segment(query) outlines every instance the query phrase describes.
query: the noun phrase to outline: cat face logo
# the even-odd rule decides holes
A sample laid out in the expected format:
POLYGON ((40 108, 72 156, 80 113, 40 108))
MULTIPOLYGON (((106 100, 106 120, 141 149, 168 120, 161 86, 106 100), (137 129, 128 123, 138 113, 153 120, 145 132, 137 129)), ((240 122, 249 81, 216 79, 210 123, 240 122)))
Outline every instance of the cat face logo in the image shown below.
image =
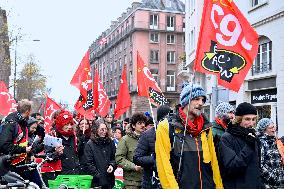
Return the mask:
POLYGON ((217 44, 215 41, 211 41, 211 43, 210 52, 205 52, 205 56, 202 60, 202 67, 207 70, 211 72, 218 73, 220 74, 220 79, 225 81, 230 82, 234 76, 234 75, 239 73, 239 71, 245 67, 246 63, 245 59, 239 54, 232 51, 227 50, 223 49, 217 49, 217 44))

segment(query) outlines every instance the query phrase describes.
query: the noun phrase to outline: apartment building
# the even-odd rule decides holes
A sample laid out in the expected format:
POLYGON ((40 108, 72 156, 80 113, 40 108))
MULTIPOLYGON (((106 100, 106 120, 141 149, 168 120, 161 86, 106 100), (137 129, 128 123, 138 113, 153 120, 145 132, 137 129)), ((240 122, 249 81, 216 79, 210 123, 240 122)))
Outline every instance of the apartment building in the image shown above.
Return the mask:
POLYGON ((183 61, 179 59, 184 53, 184 46, 185 42, 184 35, 185 26, 184 19, 184 3, 178 0, 143 0, 141 3, 135 2, 124 12, 121 15, 116 21, 112 21, 111 26, 105 31, 94 41, 90 47, 91 68, 98 70, 101 79, 111 101, 111 112, 113 112, 117 95, 119 88, 123 65, 126 64, 127 68, 127 77, 132 100, 132 107, 124 116, 128 116, 137 111, 149 111, 150 107, 147 98, 137 96, 137 81, 136 70, 137 64, 136 60, 138 51, 144 61, 161 88, 164 94, 172 106, 178 103, 180 88, 182 80, 177 77, 178 64, 183 61))

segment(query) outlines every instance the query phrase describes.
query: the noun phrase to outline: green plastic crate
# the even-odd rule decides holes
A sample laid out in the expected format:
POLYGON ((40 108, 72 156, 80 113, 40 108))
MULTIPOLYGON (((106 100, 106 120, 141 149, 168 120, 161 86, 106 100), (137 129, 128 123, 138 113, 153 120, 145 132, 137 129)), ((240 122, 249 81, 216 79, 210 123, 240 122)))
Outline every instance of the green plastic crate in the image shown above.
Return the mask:
POLYGON ((93 177, 89 175, 58 175, 56 179, 54 180, 50 180, 48 181, 50 189, 58 189, 58 187, 62 184, 64 184, 68 186, 69 187, 81 189, 87 189, 91 188, 91 185, 93 177))

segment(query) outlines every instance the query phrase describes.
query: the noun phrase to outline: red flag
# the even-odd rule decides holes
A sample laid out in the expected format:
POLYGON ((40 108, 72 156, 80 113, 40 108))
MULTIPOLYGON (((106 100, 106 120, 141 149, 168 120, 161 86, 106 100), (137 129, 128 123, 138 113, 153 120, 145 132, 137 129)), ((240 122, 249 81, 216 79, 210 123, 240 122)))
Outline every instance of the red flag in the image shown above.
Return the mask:
POLYGON ((87 99, 87 91, 91 89, 92 87, 92 82, 90 68, 90 63, 89 58, 90 54, 89 50, 88 50, 82 60, 73 77, 70 83, 70 84, 74 86, 80 90, 80 94, 82 95, 84 99, 87 99))
POLYGON ((114 118, 117 119, 124 113, 128 110, 127 109, 131 106, 131 98, 129 92, 127 80, 126 69, 126 65, 124 65, 124 68, 122 74, 120 88, 117 96, 116 107, 114 111, 114 118))
POLYGON ((93 120, 95 118, 95 114, 93 100, 93 91, 92 89, 88 91, 87 96, 87 100, 83 99, 82 95, 80 95, 74 107, 76 109, 77 113, 81 115, 87 119, 93 120))
POLYGON ((232 0, 205 0, 204 3, 203 13, 199 36, 196 57, 194 65, 194 69, 199 72, 213 74, 218 77, 218 84, 237 92, 242 84, 248 72, 251 67, 258 50, 258 36, 257 34, 232 0))
POLYGON ((17 111, 17 106, 16 102, 12 96, 9 92, 4 82, 2 81, 0 81, 0 115, 5 116, 6 116, 13 112, 17 111))
POLYGON ((153 77, 150 71, 147 67, 144 62, 140 56, 138 50, 137 53, 137 82, 138 92, 138 96, 144 96, 150 98, 151 102, 155 104, 161 105, 167 103, 167 101, 162 92, 162 91, 153 77))
POLYGON ((108 97, 101 81, 99 77, 99 75, 97 71, 95 71, 94 86, 94 96, 93 94, 94 102, 94 108, 98 114, 102 116, 103 117, 105 117, 108 113, 110 106, 110 101, 108 97))
POLYGON ((46 104, 44 114, 44 124, 45 132, 48 133, 49 133, 52 125, 52 117, 55 112, 60 109, 61 109, 61 106, 57 104, 57 103, 47 96, 46 97, 46 104))

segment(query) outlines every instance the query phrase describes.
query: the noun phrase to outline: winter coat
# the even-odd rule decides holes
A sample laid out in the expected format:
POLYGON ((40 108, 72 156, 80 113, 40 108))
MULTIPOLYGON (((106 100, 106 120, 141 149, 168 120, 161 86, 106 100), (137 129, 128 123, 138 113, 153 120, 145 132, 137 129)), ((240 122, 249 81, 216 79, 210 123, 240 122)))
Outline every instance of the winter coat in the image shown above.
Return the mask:
POLYGON ((26 152, 26 148, 16 144, 14 144, 14 140, 18 137, 17 135, 19 130, 18 126, 20 126, 22 131, 23 131, 23 136, 26 136, 27 128, 27 121, 23 119, 21 121, 20 118, 21 117, 20 113, 16 112, 9 114, 5 119, 6 124, 2 123, 1 125, 2 129, 0 136, 0 155, 1 153, 6 154, 19 154, 24 153, 26 152))
POLYGON ((114 172, 116 168, 115 157, 115 153, 116 149, 114 144, 112 140, 110 139, 101 139, 99 138, 94 141, 93 140, 89 140, 85 146, 84 152, 87 175, 88 174, 93 176, 92 185, 92 187, 96 187, 101 186, 104 188, 108 188, 110 189, 114 186, 115 182, 114 172), (114 168, 112 173, 107 173, 107 170, 110 165, 114 168))
POLYGON ((153 173, 153 168, 155 164, 155 138, 155 128, 151 128, 142 134, 138 142, 137 149, 136 147, 134 158, 133 156, 133 161, 135 164, 143 167, 143 171, 142 188, 145 189, 151 189, 152 187, 152 181, 151 181, 153 173))
POLYGON ((60 157, 62 168, 61 174, 79 174, 79 167, 80 167, 78 155, 77 151, 76 140, 75 136, 70 137, 67 139, 64 137, 60 135, 59 136, 62 140, 62 144, 64 147, 63 153, 60 157))
POLYGON ((135 165, 133 162, 133 158, 135 150, 136 149, 139 138, 139 136, 133 133, 129 133, 123 137, 118 144, 116 152, 115 157, 117 164, 123 168, 124 180, 125 185, 128 186, 141 186, 142 176, 142 172, 137 172, 135 169, 135 165))
POLYGON ((276 139, 274 136, 270 136, 263 134, 265 135, 263 135, 259 137, 261 148, 261 174, 262 180, 264 184, 267 189, 276 189, 280 187, 280 186, 284 187, 283 178, 284 180, 284 173, 282 161, 281 156, 277 147, 276 143, 276 139))
POLYGON ((86 166, 84 160, 85 160, 84 157, 85 156, 84 151, 85 146, 89 140, 90 138, 90 136, 82 133, 80 130, 77 134, 78 150, 78 156, 80 164, 80 171, 82 174, 86 174, 86 166))
POLYGON ((183 140, 184 126, 178 112, 176 114, 171 116, 159 123, 156 133, 156 139, 155 148, 158 174, 163 188, 179 189, 197 189, 204 188, 208 189, 223 188, 214 145, 211 126, 207 119, 203 115, 204 121, 203 128, 197 137, 192 137, 187 131, 183 140), (182 142, 184 139, 184 145, 180 172, 178 173, 180 157, 182 146, 182 142), (169 135, 173 136, 171 139, 169 135))
MULTIPOLYGON (((222 170, 222 176, 224 187, 226 189, 242 189, 246 188, 253 189, 258 189, 262 188, 261 180, 260 175, 260 157, 258 144, 255 139, 254 145, 249 145, 245 139, 246 138, 231 133, 227 130, 221 138, 219 146, 220 167, 222 170)), ((238 125, 232 125, 232 127, 241 127, 238 125)))
POLYGON ((213 121, 212 124, 212 131, 215 147, 217 148, 219 142, 222 136, 225 132, 225 130, 222 126, 217 123, 215 122, 217 121, 213 121))

